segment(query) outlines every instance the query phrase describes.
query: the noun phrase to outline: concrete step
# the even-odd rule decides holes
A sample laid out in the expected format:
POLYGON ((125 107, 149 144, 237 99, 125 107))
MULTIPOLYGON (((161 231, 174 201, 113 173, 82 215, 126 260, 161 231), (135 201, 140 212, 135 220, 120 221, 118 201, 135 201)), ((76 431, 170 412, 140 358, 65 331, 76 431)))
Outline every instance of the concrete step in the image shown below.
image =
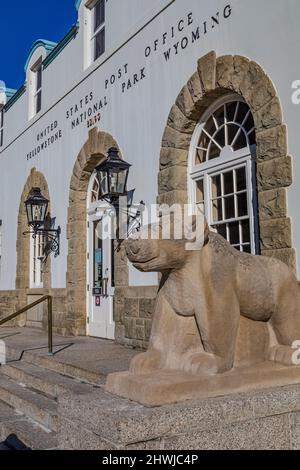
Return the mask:
POLYGON ((55 357, 51 357, 45 354, 38 354, 37 352, 28 350, 23 352, 9 347, 7 347, 7 351, 8 361, 15 360, 19 361, 21 359, 26 362, 52 371, 68 377, 74 378, 82 382, 94 385, 104 385, 106 380, 106 374, 99 373, 76 366, 67 362, 61 361, 55 357))
POLYGON ((44 394, 32 390, 24 385, 19 384, 10 378, 1 373, 0 378, 0 400, 4 402, 19 412, 23 413, 27 417, 32 419, 36 422, 50 430, 55 432, 57 425, 57 404, 56 400, 44 394))
MULTIPOLYGON (((16 411, 4 402, 0 401, 0 441, 3 443, 11 434, 15 434, 19 440, 32 450, 48 450, 57 448, 57 437, 55 433, 51 432, 34 421, 25 417, 24 415, 16 411)), ((5 450, 5 446, 2 444, 1 450, 5 450)))
POLYGON ((17 362, 13 362, 1 367, 0 372, 19 383, 24 384, 28 387, 39 391, 52 397, 57 398, 61 393, 70 392, 76 395, 80 395, 92 392, 96 386, 91 385, 81 382, 77 379, 65 376, 61 374, 45 368, 28 363, 24 361, 17 362))

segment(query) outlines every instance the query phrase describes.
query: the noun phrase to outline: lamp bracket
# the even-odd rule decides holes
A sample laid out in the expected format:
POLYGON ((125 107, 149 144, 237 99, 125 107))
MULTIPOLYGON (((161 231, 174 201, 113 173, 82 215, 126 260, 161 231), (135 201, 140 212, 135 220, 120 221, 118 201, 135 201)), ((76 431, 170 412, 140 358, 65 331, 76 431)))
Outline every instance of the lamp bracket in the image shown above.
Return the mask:
POLYGON ((44 256, 41 262, 45 263, 52 252, 55 258, 59 256, 60 252, 60 244, 61 226, 56 229, 52 229, 34 228, 32 230, 23 232, 23 235, 31 234, 34 240, 37 236, 37 235, 41 235, 45 237, 45 244, 43 252, 44 256))

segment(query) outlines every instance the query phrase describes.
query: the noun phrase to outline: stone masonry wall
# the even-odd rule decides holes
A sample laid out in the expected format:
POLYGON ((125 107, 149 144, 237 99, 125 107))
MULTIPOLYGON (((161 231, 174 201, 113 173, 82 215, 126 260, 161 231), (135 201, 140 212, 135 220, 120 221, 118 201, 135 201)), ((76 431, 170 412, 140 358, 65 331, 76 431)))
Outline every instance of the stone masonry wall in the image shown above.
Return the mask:
POLYGON ((152 319, 158 288, 157 286, 147 286, 143 287, 125 287, 116 289, 115 304, 116 340, 121 344, 139 348, 147 348, 151 331, 152 319))

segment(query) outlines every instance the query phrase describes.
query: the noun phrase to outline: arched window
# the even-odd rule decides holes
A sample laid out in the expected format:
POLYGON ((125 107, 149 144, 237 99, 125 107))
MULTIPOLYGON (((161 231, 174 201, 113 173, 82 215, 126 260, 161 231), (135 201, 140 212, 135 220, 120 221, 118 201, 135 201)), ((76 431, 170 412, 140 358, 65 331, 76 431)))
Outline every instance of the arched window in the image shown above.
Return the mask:
POLYGON ((230 95, 220 99, 206 112, 196 128, 192 139, 189 158, 189 173, 190 177, 189 194, 191 203, 198 205, 205 214, 210 227, 226 238, 229 243, 240 251, 258 253, 257 204, 255 157, 256 148, 255 129, 252 113, 248 106, 239 95, 230 95))

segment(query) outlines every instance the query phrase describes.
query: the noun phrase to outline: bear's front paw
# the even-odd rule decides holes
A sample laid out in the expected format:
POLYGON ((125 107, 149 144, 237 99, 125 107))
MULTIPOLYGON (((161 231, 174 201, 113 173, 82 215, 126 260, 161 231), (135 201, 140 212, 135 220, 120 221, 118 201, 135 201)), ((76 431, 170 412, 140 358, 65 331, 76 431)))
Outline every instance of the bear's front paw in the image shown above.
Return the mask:
POLYGON ((278 345, 273 347, 272 347, 269 352, 269 359, 274 362, 282 364, 287 366, 298 365, 298 363, 297 359, 299 355, 299 351, 298 351, 289 346, 278 345))
POLYGON ((185 371, 194 375, 214 375, 220 372, 220 365, 218 359, 215 355, 206 353, 197 353, 190 356, 184 365, 184 369, 185 371))
POLYGON ((132 359, 130 365, 130 372, 140 375, 149 373, 152 370, 159 369, 161 362, 161 356, 159 352, 155 350, 150 350, 146 352, 139 354, 132 359))

